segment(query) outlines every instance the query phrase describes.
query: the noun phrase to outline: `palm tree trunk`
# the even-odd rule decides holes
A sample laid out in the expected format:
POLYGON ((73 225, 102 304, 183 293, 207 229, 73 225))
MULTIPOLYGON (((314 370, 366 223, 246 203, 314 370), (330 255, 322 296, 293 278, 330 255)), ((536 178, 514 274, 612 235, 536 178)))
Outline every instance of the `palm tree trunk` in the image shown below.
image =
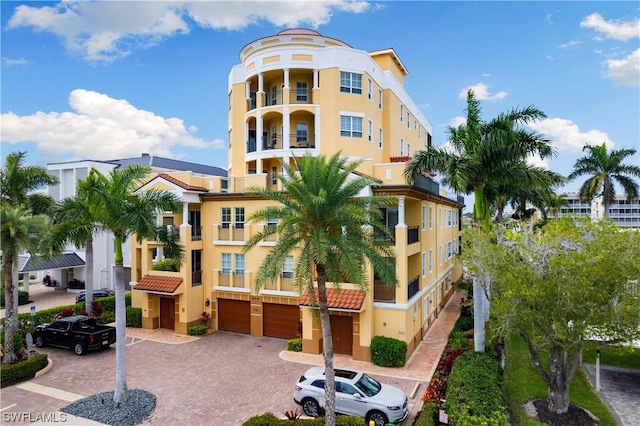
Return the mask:
POLYGON ((335 375, 333 359, 334 357, 329 309, 328 308, 326 281, 326 274, 324 265, 316 265, 317 278, 318 284, 318 302, 322 327, 324 360, 325 368, 325 426, 335 426, 336 422, 335 403, 336 392, 335 389, 335 375))
POLYGON ((93 313, 92 303, 93 297, 93 239, 90 237, 86 242, 85 255, 86 253, 85 266, 85 309, 90 317, 93 313))
POLYGON ((14 328, 14 324, 17 324, 17 311, 14 307, 14 296, 13 263, 14 255, 6 253, 4 261, 5 281, 5 328, 3 364, 10 364, 16 362, 17 358, 14 352, 13 342, 14 328))
POLYGON ((11 274, 13 285, 13 305, 14 311, 13 331, 14 333, 18 332, 19 326, 18 328, 19 298, 19 278, 18 263, 14 257, 12 273, 11 274))
POLYGON ((474 316, 474 350, 477 352, 485 352, 485 313, 484 306, 485 302, 484 291, 478 277, 474 275, 473 278, 473 300, 474 304, 473 308, 474 316))
POLYGON ((128 392, 126 380, 126 321, 124 273, 122 249, 122 238, 116 235, 115 240, 115 276, 116 280, 115 287, 116 329, 116 374, 114 398, 114 402, 118 404, 122 403, 128 399, 128 392))

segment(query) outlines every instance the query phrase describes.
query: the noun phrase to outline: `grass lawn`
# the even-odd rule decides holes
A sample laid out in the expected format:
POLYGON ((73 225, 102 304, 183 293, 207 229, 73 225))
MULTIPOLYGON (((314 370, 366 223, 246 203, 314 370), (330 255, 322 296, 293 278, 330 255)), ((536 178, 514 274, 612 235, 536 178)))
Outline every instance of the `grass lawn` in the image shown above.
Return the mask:
MULTIPOLYGON (((606 365, 627 368, 640 369, 640 348, 624 346, 604 345, 600 345, 601 356, 600 360, 602 365, 606 365)), ((584 344, 583 355, 583 363, 595 364, 596 356, 596 345, 592 342, 588 342, 584 344)))
MULTIPOLYGON (((548 394, 548 388, 536 371, 530 358, 524 341, 518 336, 512 336, 506 343, 505 347, 507 360, 504 372, 504 384, 506 404, 510 417, 510 423, 519 426, 530 426, 543 424, 532 419, 525 413, 522 407, 528 400, 538 398, 546 398, 548 394)), ((570 393, 570 402, 587 409, 600 419, 602 426, 616 426, 616 422, 606 407, 598 397, 580 368, 579 368, 571 384, 570 393)), ((546 357, 541 353, 541 361, 546 357)))

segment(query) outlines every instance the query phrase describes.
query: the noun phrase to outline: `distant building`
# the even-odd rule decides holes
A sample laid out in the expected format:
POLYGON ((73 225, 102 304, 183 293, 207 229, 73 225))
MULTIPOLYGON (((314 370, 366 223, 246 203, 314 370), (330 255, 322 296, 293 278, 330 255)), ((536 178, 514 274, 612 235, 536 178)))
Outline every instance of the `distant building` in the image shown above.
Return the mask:
MULTIPOLYGON (((624 195, 617 195, 614 201, 610 204, 607 216, 618 226, 627 228, 640 229, 640 198, 630 200, 624 195)), ((568 216, 586 216, 590 217, 594 220, 604 217, 604 205, 602 202, 602 197, 598 197, 590 202, 581 201, 578 193, 571 193, 566 196, 569 205, 560 207, 557 217, 568 216)))

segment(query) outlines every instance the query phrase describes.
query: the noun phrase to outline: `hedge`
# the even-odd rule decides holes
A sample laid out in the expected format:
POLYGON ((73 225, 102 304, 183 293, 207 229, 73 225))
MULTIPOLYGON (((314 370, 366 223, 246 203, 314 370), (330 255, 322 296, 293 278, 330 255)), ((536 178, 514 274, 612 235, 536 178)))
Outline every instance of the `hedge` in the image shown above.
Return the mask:
POLYGON ((502 426, 507 424, 506 410, 503 399, 502 386, 502 371, 497 359, 486 353, 476 352, 466 352, 457 358, 448 379, 446 399, 446 408, 450 423, 459 426, 502 426))
MULTIPOLYGON (((325 426, 325 419, 321 417, 309 419, 299 419, 292 421, 285 418, 281 419, 277 417, 272 413, 267 413, 252 417, 243 423, 243 426, 286 426, 294 424, 297 425, 299 424, 307 426, 325 426)), ((336 416, 336 426, 366 426, 365 420, 361 417, 342 415, 340 416, 336 416)))
POLYGON ((288 340, 287 345, 287 350, 297 352, 301 352, 302 350, 302 339, 300 338, 296 338, 288 340))
MULTIPOLYGON (((24 305, 29 303, 29 293, 25 291, 19 290, 18 295, 18 305, 24 305)), ((5 306, 5 293, 4 288, 0 293, 0 308, 4 308, 5 306)))
POLYGON ((35 377, 36 372, 46 367, 48 363, 48 358, 46 354, 37 354, 32 356, 30 360, 21 361, 13 364, 3 364, 0 368, 0 374, 1 378, 0 383, 0 387, 8 386, 35 377))
POLYGON ((142 328, 142 309, 128 306, 126 308, 126 327, 142 328))
POLYGON ((374 336, 371 342, 370 346, 371 362, 375 365, 386 367, 400 367, 404 366, 406 362, 407 346, 406 342, 393 338, 382 336, 374 336))
POLYGON ((434 426, 439 424, 439 404, 435 402, 425 402, 419 415, 414 424, 414 426, 434 426))

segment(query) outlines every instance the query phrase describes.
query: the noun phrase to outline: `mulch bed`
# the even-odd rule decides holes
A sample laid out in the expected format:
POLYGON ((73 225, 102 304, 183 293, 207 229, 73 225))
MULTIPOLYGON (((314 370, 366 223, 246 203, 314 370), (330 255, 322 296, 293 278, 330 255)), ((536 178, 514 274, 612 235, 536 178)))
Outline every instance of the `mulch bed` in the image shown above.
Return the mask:
POLYGON ((563 414, 558 414, 548 409, 548 401, 542 397, 528 402, 526 405, 532 404, 535 409, 535 414, 530 410, 525 409, 532 417, 541 422, 551 426, 596 426, 600 425, 600 421, 591 413, 587 410, 571 403, 567 412, 563 414))

